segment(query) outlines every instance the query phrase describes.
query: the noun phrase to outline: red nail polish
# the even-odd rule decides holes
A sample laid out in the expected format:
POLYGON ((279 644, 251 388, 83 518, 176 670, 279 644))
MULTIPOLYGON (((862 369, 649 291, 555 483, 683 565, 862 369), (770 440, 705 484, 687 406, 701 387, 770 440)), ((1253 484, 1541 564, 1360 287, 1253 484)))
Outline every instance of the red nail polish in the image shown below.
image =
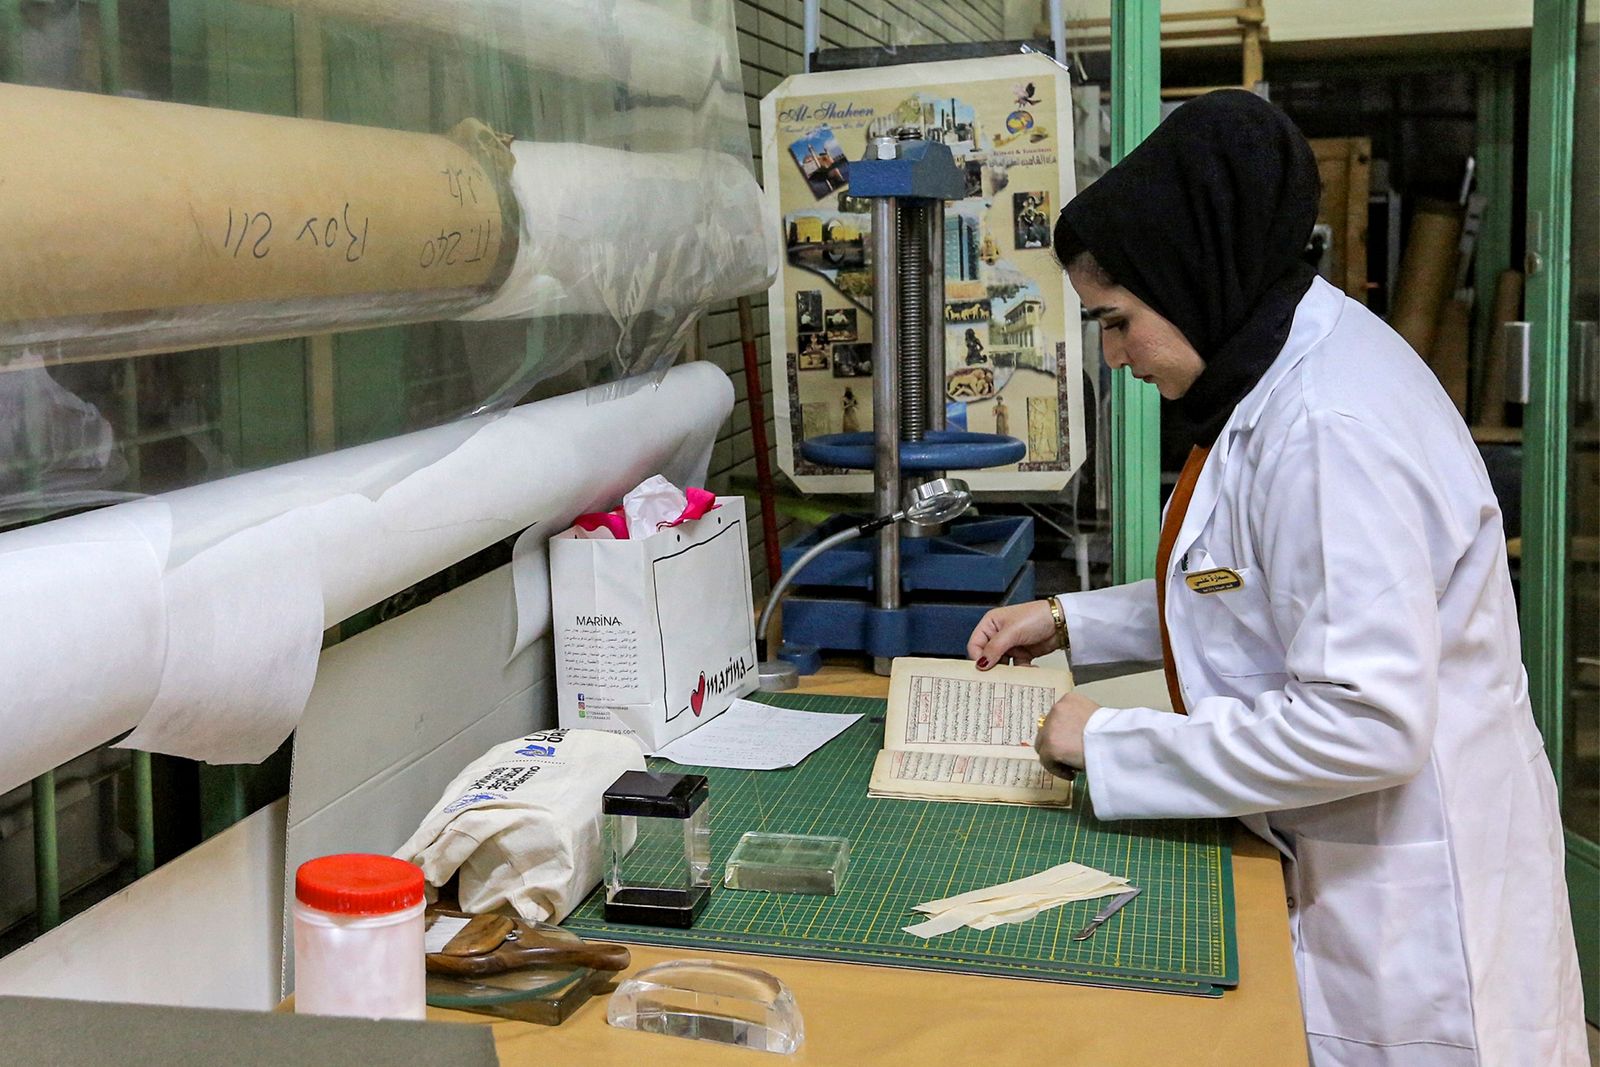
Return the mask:
POLYGON ((976 665, 980 669, 986 669, 989 665, 987 658, 979 658, 976 665))

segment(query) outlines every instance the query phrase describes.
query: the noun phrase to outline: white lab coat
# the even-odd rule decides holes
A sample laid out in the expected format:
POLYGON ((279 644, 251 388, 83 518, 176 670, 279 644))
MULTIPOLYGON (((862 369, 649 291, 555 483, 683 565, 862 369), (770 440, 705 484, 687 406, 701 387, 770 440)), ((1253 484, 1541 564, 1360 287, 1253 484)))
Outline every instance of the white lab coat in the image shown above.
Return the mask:
MULTIPOLYGON (((1287 343, 1267 374, 1237 407, 1203 467, 1165 574, 1169 630, 1188 717, 1142 708, 1100 710, 1089 720, 1084 743, 1094 808, 1101 819, 1235 816, 1284 851, 1291 924, 1313 1064, 1371 1067, 1568 1067, 1587 1063, 1579 975, 1563 867, 1562 834, 1553 777, 1530 711, 1500 511, 1469 433, 1433 375, 1401 339, 1363 307, 1319 279, 1301 301, 1287 343), (1185 574, 1223 566, 1239 573, 1243 588, 1204 595, 1186 587, 1185 574)), ((1160 659, 1154 581, 1063 596, 1076 664, 1160 659)))

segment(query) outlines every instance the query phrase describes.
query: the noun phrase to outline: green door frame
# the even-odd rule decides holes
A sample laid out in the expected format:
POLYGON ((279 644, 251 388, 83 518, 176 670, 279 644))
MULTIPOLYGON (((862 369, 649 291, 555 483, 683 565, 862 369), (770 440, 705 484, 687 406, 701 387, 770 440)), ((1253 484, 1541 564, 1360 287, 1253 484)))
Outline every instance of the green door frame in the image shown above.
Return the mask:
MULTIPOLYGON (((1160 519, 1160 426, 1159 395, 1153 385, 1139 382, 1125 369, 1114 372, 1111 379, 1112 503, 1112 584, 1121 584, 1153 576, 1160 519)), ((1112 91, 1112 158, 1118 162, 1154 129, 1160 117, 1160 0, 1111 0, 1112 91)))
MULTIPOLYGON (((1526 316, 1531 325, 1528 403, 1524 421, 1522 604, 1523 647, 1532 704, 1560 789, 1565 787, 1565 726, 1568 646, 1566 630, 1569 516, 1571 220, 1573 149, 1580 0, 1540 0, 1535 4, 1531 56, 1527 229, 1528 261, 1526 316)), ((1585 989, 1585 1011, 1591 1020, 1600 1017, 1600 895, 1600 844, 1569 832, 1565 834, 1569 888, 1585 989)))
POLYGON ((1572 133, 1579 0, 1548 0, 1536 5, 1532 45, 1527 222, 1528 268, 1525 311, 1531 324, 1529 398, 1524 420, 1522 628, 1531 699, 1559 783, 1563 774, 1561 714, 1565 684, 1565 590, 1567 563, 1568 364, 1567 321, 1569 317, 1572 133))
POLYGON ((21 34, 22 21, 21 0, 0 0, 0 82, 14 83, 23 81, 23 60, 21 34))
POLYGON ((1513 230, 1516 176, 1515 169, 1516 113, 1516 59, 1513 53, 1494 53, 1478 71, 1477 108, 1477 187, 1487 198, 1474 256, 1474 279, 1475 299, 1471 372, 1474 394, 1481 396, 1493 324, 1494 296, 1501 272, 1513 265, 1513 230))

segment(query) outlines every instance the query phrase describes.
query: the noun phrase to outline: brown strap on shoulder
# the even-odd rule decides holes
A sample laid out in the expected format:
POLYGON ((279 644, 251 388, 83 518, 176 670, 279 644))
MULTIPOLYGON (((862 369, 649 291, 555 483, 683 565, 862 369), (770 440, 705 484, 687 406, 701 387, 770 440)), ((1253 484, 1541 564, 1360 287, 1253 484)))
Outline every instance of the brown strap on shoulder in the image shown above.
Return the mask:
POLYGON ((1173 708, 1178 713, 1187 714, 1177 674, 1165 612, 1166 578, 1174 545, 1190 503, 1198 479, 1210 450, 1196 446, 1191 450, 1171 495, 1159 536, 1156 563, 1156 593, 1165 678, 1173 708))

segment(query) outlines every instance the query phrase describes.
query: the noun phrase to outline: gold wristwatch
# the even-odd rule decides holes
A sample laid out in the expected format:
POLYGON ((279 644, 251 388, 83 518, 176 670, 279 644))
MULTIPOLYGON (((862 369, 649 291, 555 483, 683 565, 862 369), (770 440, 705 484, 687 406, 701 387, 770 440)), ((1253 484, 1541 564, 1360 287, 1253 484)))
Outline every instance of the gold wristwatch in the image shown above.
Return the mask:
POLYGON ((1066 619, 1058 598, 1054 597, 1049 597, 1044 599, 1048 605, 1053 619, 1058 648, 1065 653, 1070 654, 1070 645, 1066 619))

